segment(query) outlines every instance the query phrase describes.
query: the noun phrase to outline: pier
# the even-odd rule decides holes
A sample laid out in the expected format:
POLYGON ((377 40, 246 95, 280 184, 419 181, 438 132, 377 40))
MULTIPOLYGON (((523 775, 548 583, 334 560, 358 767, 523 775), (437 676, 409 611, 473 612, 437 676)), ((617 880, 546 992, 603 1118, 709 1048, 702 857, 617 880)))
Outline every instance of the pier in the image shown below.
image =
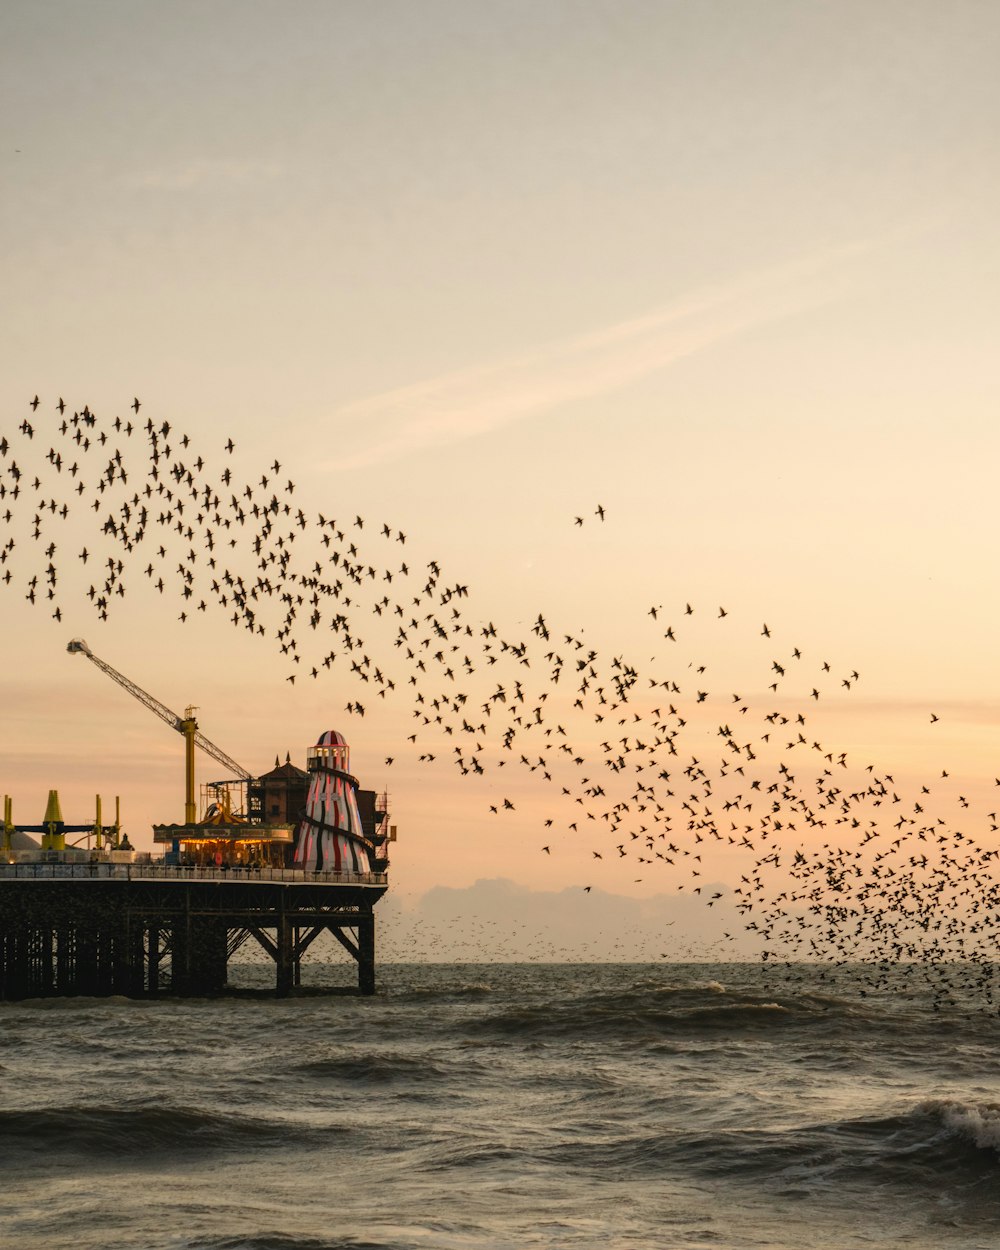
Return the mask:
POLYGON ((288 997, 300 983, 301 959, 319 936, 328 931, 357 963, 357 993, 372 994, 375 989, 375 923, 373 905, 388 889, 385 872, 312 871, 298 868, 229 868, 149 864, 37 862, 0 864, 0 999, 12 1000, 55 995, 206 996, 221 994, 227 986, 229 960, 249 941, 256 942, 275 963, 275 994, 288 997))
POLYGON ((349 748, 341 733, 328 729, 309 750, 306 771, 287 762, 256 778, 200 735, 190 707, 182 720, 95 656, 79 639, 69 649, 82 652, 185 735, 185 821, 153 826, 153 844, 163 847, 162 858, 137 853, 122 829, 117 798, 114 825, 104 826, 99 795, 92 823, 69 825, 63 822, 58 792, 52 789, 40 824, 15 825, 10 796, 5 796, 0 836, 0 1001, 52 996, 204 996, 224 993, 230 961, 247 943, 256 943, 274 963, 276 996, 289 996, 300 986, 302 958, 322 934, 331 934, 357 964, 357 993, 375 993, 375 904, 387 890, 388 843, 395 840, 395 827, 388 824, 387 796, 361 789, 349 769, 349 748), (237 780, 208 783, 201 820, 195 818, 193 746, 198 744, 238 772, 237 780), (245 800, 238 811, 233 802, 234 788, 245 800))

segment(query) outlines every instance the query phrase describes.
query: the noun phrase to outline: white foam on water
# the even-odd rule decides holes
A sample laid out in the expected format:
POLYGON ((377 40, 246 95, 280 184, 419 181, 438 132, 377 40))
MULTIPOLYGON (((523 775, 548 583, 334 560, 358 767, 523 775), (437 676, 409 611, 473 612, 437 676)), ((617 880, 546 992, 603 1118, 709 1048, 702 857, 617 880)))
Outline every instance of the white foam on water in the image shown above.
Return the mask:
POLYGON ((983 1103, 975 1105, 967 1105, 955 1102, 927 1104, 927 1109, 932 1109, 940 1116, 946 1128, 969 1139, 980 1149, 992 1149, 1000 1154, 1000 1103, 983 1103))

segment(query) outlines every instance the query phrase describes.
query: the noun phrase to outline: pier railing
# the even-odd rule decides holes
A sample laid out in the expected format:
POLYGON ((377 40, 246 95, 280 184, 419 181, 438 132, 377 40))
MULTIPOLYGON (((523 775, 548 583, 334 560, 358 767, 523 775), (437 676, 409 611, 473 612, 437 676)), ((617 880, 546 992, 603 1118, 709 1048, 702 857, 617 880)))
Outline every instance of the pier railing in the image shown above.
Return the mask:
POLYGON ((87 880, 91 879, 177 881, 181 882, 204 881, 239 883, 265 882, 319 884, 342 884, 368 886, 385 886, 389 883, 385 872, 363 873, 344 871, 313 871, 289 868, 231 866, 227 867, 148 864, 29 862, 18 862, 11 864, 0 864, 0 879, 38 880, 87 880))

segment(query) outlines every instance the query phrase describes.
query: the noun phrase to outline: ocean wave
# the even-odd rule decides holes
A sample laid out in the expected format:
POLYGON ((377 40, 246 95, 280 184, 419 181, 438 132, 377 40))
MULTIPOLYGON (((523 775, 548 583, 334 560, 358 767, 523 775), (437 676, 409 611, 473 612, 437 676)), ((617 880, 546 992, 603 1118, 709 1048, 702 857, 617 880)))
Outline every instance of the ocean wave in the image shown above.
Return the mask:
POLYGON ((924 1101, 894 1116, 857 1119, 823 1126, 801 1134, 806 1148, 803 1157, 787 1169, 789 1176, 838 1182, 847 1178, 868 1185, 886 1185, 921 1196, 932 1191, 940 1196, 973 1193, 995 1206, 1000 1206, 1000 1195, 997 1191, 1000 1133, 1000 1109, 995 1105, 969 1105, 948 1101, 924 1101))
POLYGON ((292 1069, 292 1073, 304 1077, 371 1084, 420 1084, 451 1079, 451 1072, 427 1059, 395 1054, 348 1055, 326 1057, 300 1063, 292 1069))
POLYGON ((395 1250, 403 1244, 396 1241, 379 1241, 347 1239, 333 1239, 274 1232, 253 1233, 255 1234, 221 1236, 187 1241, 185 1250, 395 1250))
POLYGON ((769 998, 730 994, 723 989, 678 988, 662 988, 654 994, 647 991, 580 998, 566 1002, 523 1006, 483 1017, 468 1024, 470 1033, 490 1033, 526 1039, 605 1036, 630 1043, 652 1032, 659 1035, 726 1032, 731 1033, 821 1025, 828 1031, 836 1026, 837 1011, 794 999, 783 1002, 769 998))
POLYGON ((417 984, 398 988, 394 987, 384 991, 384 997, 393 1003, 403 1005, 413 1003, 423 1004, 442 1003, 466 1000, 474 1001, 488 997, 494 993, 494 987, 485 982, 458 982, 451 984, 417 984))
POLYGON ((146 1005, 143 1000, 135 999, 120 995, 109 995, 97 997, 82 995, 61 995, 57 997, 24 998, 4 1003, 4 1009, 13 1013, 28 1012, 52 1012, 56 1013, 71 1012, 92 1008, 103 1011, 109 1008, 123 1007, 130 1009, 146 1005))
POLYGON ((495 1143, 472 1144, 468 1142, 451 1149, 437 1151, 424 1165, 422 1170, 430 1174, 440 1173, 449 1174, 456 1170, 482 1168, 487 1170, 515 1163, 519 1165, 532 1158, 532 1152, 521 1145, 506 1145, 495 1143))
POLYGON ((1000 1194, 995 1193, 1000 1157, 1000 1104, 965 1104, 955 1101, 924 1101, 896 1114, 846 1120, 797 1127, 778 1132, 763 1131, 724 1135, 717 1140, 687 1141, 683 1146, 701 1170, 724 1175, 770 1173, 790 1181, 827 1187, 849 1179, 870 1186, 886 1184, 924 1194, 930 1185, 934 1192, 975 1187, 983 1189, 987 1197, 1000 1205, 1000 1194))
POLYGON ((970 1105, 952 1101, 940 1101, 934 1100, 920 1104, 921 1111, 940 1120, 946 1130, 961 1139, 971 1141, 977 1150, 992 1150, 1000 1156, 1000 1103, 981 1103, 970 1105))
POLYGON ((602 1175, 610 1171, 638 1183, 669 1172, 693 1173, 716 1181, 791 1186, 801 1191, 834 1190, 846 1183, 856 1189, 886 1185, 920 1194, 976 1190, 1000 1207, 996 1184, 1000 1159, 1000 1105, 934 1101, 925 1102, 893 1115, 769 1129, 745 1130, 723 1129, 694 1132, 664 1126, 663 1131, 624 1135, 615 1139, 603 1133, 549 1147, 539 1153, 549 1164, 602 1175))
MULTIPOLYGON (((143 1157, 180 1150, 186 1153, 273 1147, 287 1149, 291 1135, 287 1123, 243 1116, 215 1114, 190 1108, 164 1107, 71 1106, 19 1111, 0 1111, 0 1161, 10 1162, 27 1154, 68 1155, 96 1160, 143 1157)), ((296 1125, 294 1137, 301 1139, 306 1133, 296 1125)))
POLYGON ((402 1244, 397 1242, 345 1239, 333 1239, 291 1234, 265 1232, 256 1234, 221 1236, 187 1241, 185 1250, 395 1250, 402 1244))
POLYGON ((865 1117, 814 1126, 802 1131, 809 1134, 826 1134, 846 1148, 849 1155, 864 1158, 868 1163, 878 1158, 888 1161, 899 1159, 915 1159, 942 1164, 976 1159, 993 1169, 1000 1160, 1000 1103, 964 1103, 957 1100, 922 1100, 898 1114, 881 1117, 865 1117))

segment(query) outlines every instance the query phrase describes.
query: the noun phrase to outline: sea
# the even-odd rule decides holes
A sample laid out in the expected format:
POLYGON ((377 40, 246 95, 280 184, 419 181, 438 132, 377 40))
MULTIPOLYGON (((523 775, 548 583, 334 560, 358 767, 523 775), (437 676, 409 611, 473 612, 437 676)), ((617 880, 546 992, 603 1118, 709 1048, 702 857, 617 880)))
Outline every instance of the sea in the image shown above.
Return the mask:
POLYGON ((213 1000, 54 999, 0 1004, 0 1243, 7 1250, 582 1250, 653 1247, 824 1250, 869 1247, 995 1249, 1000 1243, 1000 1061, 997 1017, 972 995, 942 1004, 933 987, 901 970, 874 983, 862 968, 653 964, 382 964, 374 997, 328 993, 319 980, 284 1001, 256 992, 266 970, 247 968, 242 989, 213 1000))

